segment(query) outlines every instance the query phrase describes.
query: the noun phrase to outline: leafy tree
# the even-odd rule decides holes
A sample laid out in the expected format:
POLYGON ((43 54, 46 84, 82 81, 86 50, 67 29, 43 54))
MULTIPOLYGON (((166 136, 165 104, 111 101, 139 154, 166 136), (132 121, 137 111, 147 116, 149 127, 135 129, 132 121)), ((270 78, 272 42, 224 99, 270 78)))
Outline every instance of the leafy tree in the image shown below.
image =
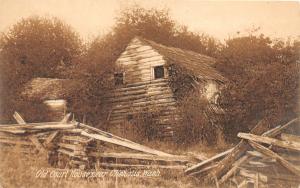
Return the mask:
POLYGON ((60 71, 61 73, 62 68, 70 66, 81 54, 82 44, 78 35, 74 32, 70 26, 56 18, 30 17, 26 19, 23 19, 16 24, 12 26, 8 32, 3 34, 1 38, 1 53, 6 63, 14 69, 17 69, 17 74, 22 72, 29 77, 61 77, 60 71))
POLYGON ((257 120, 265 117, 269 118, 272 122, 277 123, 283 120, 288 119, 294 116, 298 113, 297 105, 298 101, 299 81, 299 68, 297 60, 299 56, 298 52, 299 46, 297 42, 290 44, 279 41, 273 41, 269 38, 262 35, 258 36, 252 35, 244 37, 238 37, 227 40, 225 45, 221 52, 220 58, 220 62, 217 67, 230 81, 225 89, 222 93, 222 105, 227 113, 227 118, 224 124, 225 129, 228 135, 234 137, 238 131, 249 131, 257 120))
POLYGON ((126 46, 134 36, 139 36, 167 45, 192 50, 209 55, 217 55, 219 45, 213 38, 188 31, 187 27, 178 25, 171 17, 168 10, 164 9, 160 10, 156 9, 146 9, 138 6, 134 6, 122 10, 116 18, 116 22, 112 29, 113 30, 104 36, 97 38, 89 44, 84 61, 77 65, 76 69, 79 76, 86 80, 87 83, 86 90, 80 93, 80 100, 73 99, 72 108, 77 112, 77 116, 83 116, 83 113, 88 114, 86 118, 95 124, 100 120, 99 109, 103 109, 103 102, 99 96, 103 95, 103 92, 111 88, 109 76, 113 75, 115 67, 114 63, 119 56, 125 49, 126 46), (87 110, 84 112, 75 107, 78 106, 84 107, 87 110))
POLYGON ((10 116, 17 105, 17 99, 21 89, 25 82, 35 77, 67 77, 69 70, 78 61, 82 54, 83 46, 79 37, 72 29, 70 26, 56 18, 47 18, 34 16, 21 20, 10 28, 7 33, 2 33, 0 37, 0 64, 1 86, 0 91, 2 102, 1 107, 2 115, 10 116))
POLYGON ((220 44, 213 38, 205 35, 189 31, 186 26, 179 25, 172 19, 168 10, 166 9, 146 9, 138 6, 134 6, 122 10, 116 18, 116 22, 111 32, 103 37, 99 37, 91 43, 87 53, 87 58, 88 66, 78 68, 82 70, 87 68, 86 72, 91 74, 97 70, 97 74, 99 75, 99 71, 104 70, 111 70, 114 62, 125 48, 129 41, 135 36, 139 36, 166 45, 182 48, 213 56, 217 56, 220 44))

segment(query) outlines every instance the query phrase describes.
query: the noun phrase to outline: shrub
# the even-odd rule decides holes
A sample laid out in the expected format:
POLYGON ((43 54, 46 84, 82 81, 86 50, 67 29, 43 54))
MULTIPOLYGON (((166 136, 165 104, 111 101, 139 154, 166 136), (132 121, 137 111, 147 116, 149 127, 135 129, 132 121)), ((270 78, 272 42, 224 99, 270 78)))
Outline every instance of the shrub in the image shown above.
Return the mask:
POLYGON ((179 112, 182 118, 179 125, 177 129, 175 138, 177 143, 186 144, 201 142, 207 144, 212 144, 217 142, 218 122, 215 120, 217 116, 216 114, 212 114, 210 109, 210 105, 206 98, 202 97, 200 91, 198 92, 196 91, 181 100, 179 108, 179 112))

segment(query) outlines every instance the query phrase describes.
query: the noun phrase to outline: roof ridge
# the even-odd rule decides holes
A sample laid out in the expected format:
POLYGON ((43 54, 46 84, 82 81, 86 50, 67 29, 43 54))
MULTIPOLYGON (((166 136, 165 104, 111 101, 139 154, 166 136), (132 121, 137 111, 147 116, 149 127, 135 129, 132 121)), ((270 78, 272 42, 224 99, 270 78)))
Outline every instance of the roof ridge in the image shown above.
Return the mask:
POLYGON ((216 58, 215 58, 202 54, 189 50, 183 49, 162 44, 156 42, 139 36, 135 36, 132 40, 136 39, 138 40, 145 45, 151 46, 156 51, 165 58, 166 61, 173 64, 177 64, 189 70, 191 70, 196 77, 214 80, 224 82, 228 80, 224 77, 222 75, 213 65, 217 62, 216 58))
POLYGON ((148 39, 144 37, 138 36, 136 36, 132 39, 137 39, 141 41, 141 42, 145 42, 146 44, 151 45, 151 43, 154 43, 154 45, 159 45, 164 47, 171 48, 185 52, 193 53, 194 55, 198 55, 209 58, 213 59, 217 59, 208 55, 203 54, 192 50, 182 48, 173 46, 160 43, 157 42, 153 40, 148 39))

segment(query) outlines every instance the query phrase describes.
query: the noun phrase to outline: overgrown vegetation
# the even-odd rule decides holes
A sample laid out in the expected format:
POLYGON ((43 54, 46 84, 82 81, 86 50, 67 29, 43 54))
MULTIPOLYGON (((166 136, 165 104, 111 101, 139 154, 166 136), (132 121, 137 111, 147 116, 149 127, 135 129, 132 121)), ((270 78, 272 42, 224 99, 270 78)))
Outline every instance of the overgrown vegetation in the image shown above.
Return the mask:
MULTIPOLYGON (((70 188, 75 187, 82 188, 87 187, 94 188, 101 187, 105 188, 118 187, 130 188, 132 187, 136 188, 161 187, 176 187, 180 188, 183 187, 188 188, 200 185, 196 181, 188 177, 174 178, 170 174, 166 173, 158 177, 133 177, 135 176, 124 177, 120 176, 116 178, 115 175, 95 178, 73 177, 70 172, 67 177, 60 177, 59 170, 69 170, 67 169, 57 169, 53 168, 48 164, 46 163, 45 156, 29 155, 25 155, 16 148, 7 152, 0 151, 1 162, 0 165, 0 186, 5 187, 23 187, 27 188, 56 187, 70 188), (39 175, 38 171, 43 170, 50 170, 45 177, 39 175)), ((103 168, 102 171, 106 171, 103 168)))
POLYGON ((266 118, 270 119, 274 124, 278 124, 289 119, 299 114, 299 59, 300 45, 299 41, 288 41, 285 43, 281 41, 275 41, 263 35, 258 35, 250 34, 249 36, 232 38, 227 40, 220 52, 219 63, 217 67, 230 81, 222 92, 221 99, 221 106, 226 112, 226 118, 223 123, 227 138, 233 138, 238 131, 249 131, 259 119, 266 118))
POLYGON ((7 122, 12 121, 11 116, 14 111, 18 109, 18 101, 23 101, 20 98, 20 94, 26 82, 33 78, 39 77, 62 78, 69 77, 71 68, 79 61, 82 56, 84 48, 78 34, 73 31, 71 27, 60 20, 56 18, 47 18, 34 16, 21 20, 10 28, 7 33, 2 33, 0 37, 0 103, 1 107, 0 110, 1 122, 7 122))
MULTIPOLYGON (((101 98, 111 86, 109 76, 115 69, 114 62, 123 50, 132 37, 137 35, 163 44, 190 50, 211 56, 219 59, 216 67, 229 81, 221 94, 221 106, 226 115, 218 123, 220 130, 224 130, 226 138, 235 138, 237 131, 248 131, 260 119, 267 116, 277 124, 299 113, 299 94, 299 60, 300 42, 296 40, 284 42, 279 40, 273 40, 266 36, 251 33, 247 36, 237 36, 226 40, 224 45, 209 36, 189 31, 188 27, 180 25, 173 20, 167 10, 145 9, 137 6, 125 9, 117 16, 115 25, 107 35, 97 38, 85 46, 74 31, 66 24, 55 18, 30 17, 22 20, 16 24, 6 33, 2 34, 0 42, 0 74, 1 122, 8 122, 14 110, 18 110, 17 105, 22 87, 27 80, 37 77, 79 78, 85 80, 86 85, 83 90, 71 96, 69 100, 69 108, 80 118, 86 117, 89 122, 99 127, 105 128, 105 118, 108 112, 103 109, 104 104, 101 98)), ((215 138, 214 127, 210 127, 207 123, 210 119, 204 116, 197 116, 198 112, 203 112, 203 101, 187 95, 193 87, 187 84, 191 78, 184 76, 177 75, 177 80, 182 84, 172 88, 177 91, 181 90, 186 92, 177 92, 178 96, 187 102, 183 107, 189 108, 185 113, 186 126, 182 127, 182 132, 188 132, 186 139, 192 134, 191 140, 195 141, 215 138)))
POLYGON ((189 144, 203 142, 206 144, 216 144, 216 130, 218 129, 217 125, 211 122, 214 117, 210 117, 208 112, 207 112, 209 104, 206 98, 203 97, 199 91, 194 91, 182 100, 179 109, 179 111, 182 116, 182 120, 179 122, 180 124, 176 133, 176 138, 178 143, 189 144))

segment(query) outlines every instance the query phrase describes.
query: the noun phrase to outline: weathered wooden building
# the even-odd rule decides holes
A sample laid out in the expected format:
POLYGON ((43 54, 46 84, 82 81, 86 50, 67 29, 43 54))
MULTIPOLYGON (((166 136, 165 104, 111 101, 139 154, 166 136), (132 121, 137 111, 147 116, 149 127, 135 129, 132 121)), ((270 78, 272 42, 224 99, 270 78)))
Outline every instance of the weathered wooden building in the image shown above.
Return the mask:
MULTIPOLYGON (((115 87, 114 91, 108 94, 108 100, 111 106, 111 110, 109 116, 109 122, 111 126, 121 125, 125 121, 129 121, 137 114, 152 111, 158 112, 157 122, 157 126, 162 127, 161 131, 162 135, 168 135, 173 134, 172 124, 181 117, 177 114, 178 101, 176 95, 176 91, 182 88, 175 88, 171 86, 177 73, 176 71, 181 71, 185 70, 191 86, 197 88, 201 89, 202 94, 213 104, 215 104, 221 87, 223 86, 226 80, 218 71, 212 68, 216 61, 214 58, 190 51, 163 45, 157 43, 140 37, 134 37, 127 46, 125 50, 116 61, 117 69, 114 75, 114 79, 115 87)), ((185 85, 181 87, 187 87, 185 85)))
POLYGON ((67 110, 67 99, 78 89, 78 85, 80 84, 78 80, 63 79, 51 78, 34 78, 25 84, 21 94, 22 100, 29 103, 33 105, 35 104, 41 106, 43 106, 48 109, 42 109, 47 110, 48 114, 47 121, 59 121, 64 117, 67 110))

